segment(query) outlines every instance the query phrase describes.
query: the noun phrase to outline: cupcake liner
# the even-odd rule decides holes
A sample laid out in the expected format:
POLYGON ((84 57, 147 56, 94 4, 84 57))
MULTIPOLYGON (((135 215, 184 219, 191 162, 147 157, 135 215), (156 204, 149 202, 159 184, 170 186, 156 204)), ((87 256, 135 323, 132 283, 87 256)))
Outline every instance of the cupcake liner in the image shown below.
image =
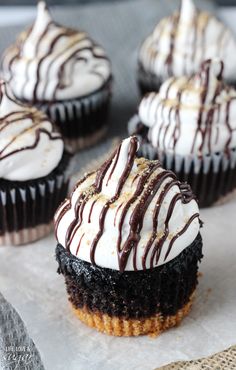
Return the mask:
MULTIPOLYGON (((147 93, 152 92, 157 92, 161 89, 160 88, 164 81, 159 77, 154 74, 155 73, 145 71, 142 65, 140 64, 139 63, 137 74, 137 81, 141 96, 143 96, 147 93)), ((236 81, 231 80, 226 82, 235 89, 236 89, 236 81)))
POLYGON ((140 121, 140 117, 136 114, 128 121, 128 131, 130 135, 135 135, 138 137, 140 144, 138 152, 138 156, 153 160, 159 159, 161 162, 164 168, 174 171, 181 182, 188 182, 197 198, 200 207, 208 207, 229 193, 236 188, 236 148, 231 149, 228 153, 215 153, 211 155, 207 155, 200 158, 191 155, 187 156, 183 156, 172 153, 166 153, 153 147, 151 143, 148 141, 147 134, 143 132, 139 125, 144 126, 140 121))
MULTIPOLYGON (((165 81, 151 72, 145 71, 145 70, 140 62, 139 64, 137 74, 137 82, 142 96, 149 92, 153 92, 153 91, 157 92, 159 91, 161 86, 165 81)), ((235 89, 236 89, 236 80, 227 80, 226 83, 235 89)), ((175 77, 177 76, 172 76, 175 77)))
POLYGON ((188 182, 197 198, 200 207, 209 207, 219 199, 227 194, 236 188, 236 148, 230 150, 229 153, 216 153, 202 157, 186 156, 177 155, 173 153, 165 153, 162 151, 154 149, 150 143, 144 143, 140 145, 138 155, 152 160, 159 159, 161 162, 164 168, 173 171, 181 182, 188 182))
POLYGON ((154 337, 159 335, 166 330, 172 327, 179 325, 183 318, 188 315, 192 306, 194 297, 194 292, 190 297, 189 301, 182 308, 178 310, 176 314, 163 317, 162 315, 158 314, 154 315, 149 318, 139 319, 127 319, 116 317, 111 317, 106 314, 103 314, 99 312, 91 312, 84 308, 80 309, 72 306, 75 313, 81 321, 90 327, 96 329, 101 332, 105 333, 109 335, 118 336, 136 336, 143 335, 147 334, 154 337))
POLYGON ((94 144, 98 141, 105 135, 108 124, 107 125, 107 120, 111 95, 111 81, 110 79, 102 89, 85 97, 66 101, 38 104, 38 108, 44 111, 49 117, 59 128, 65 140, 66 148, 69 152, 73 153, 76 151, 94 144))
POLYGON ((137 75, 138 85, 142 96, 149 92, 153 92, 154 91, 158 92, 163 82, 161 79, 154 74, 149 72, 145 71, 141 65, 140 65, 138 69, 137 75))
POLYGON ((166 168, 175 172, 180 181, 184 181, 189 183, 198 200, 200 207, 209 207, 219 199, 232 191, 236 186, 236 149, 231 149, 228 154, 224 153, 216 153, 208 156, 204 156, 201 158, 190 156, 183 156, 160 152, 158 154, 160 160, 166 168))
POLYGON ((51 231, 54 214, 59 204, 63 201, 67 194, 69 179, 69 173, 68 168, 69 158, 68 154, 64 154, 62 160, 58 166, 52 173, 45 177, 34 180, 21 182, 14 182, 1 179, 0 182, 0 245, 18 245, 28 243, 36 240, 47 234, 51 231))
POLYGON ((200 233, 191 245, 187 248, 174 259, 165 264, 155 268, 142 271, 128 271, 122 272, 92 265, 75 257, 67 250, 59 244, 56 249, 56 256, 59 266, 58 272, 63 274, 65 279, 69 299, 75 308, 81 310, 85 310, 91 313, 98 313, 119 319, 132 320, 148 319, 159 316, 163 318, 170 316, 175 316, 189 301, 191 296, 197 285, 197 281, 198 263, 202 256, 202 241, 200 233))

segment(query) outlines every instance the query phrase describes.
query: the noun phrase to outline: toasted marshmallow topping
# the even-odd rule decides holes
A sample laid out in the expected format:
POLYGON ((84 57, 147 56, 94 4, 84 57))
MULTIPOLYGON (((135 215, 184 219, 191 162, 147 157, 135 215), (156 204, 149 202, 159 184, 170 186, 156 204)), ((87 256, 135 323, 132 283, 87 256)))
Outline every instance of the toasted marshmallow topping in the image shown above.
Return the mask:
POLYGON ((17 98, 31 102, 54 101, 58 101, 86 96, 102 87, 108 80, 111 74, 110 63, 105 54, 104 50, 90 39, 88 35, 84 32, 71 29, 61 26, 54 22, 46 6, 45 2, 41 1, 38 4, 38 10, 36 19, 32 27, 21 34, 14 44, 7 49, 3 55, 1 66, 5 79, 9 80, 14 94, 17 98))
POLYGON ((55 216, 55 232, 59 243, 80 259, 99 266, 122 271, 133 270, 146 270, 163 264, 173 259, 192 243, 199 232, 199 211, 197 203, 188 185, 180 183, 172 172, 164 170, 158 161, 150 161, 143 158, 137 158, 138 143, 135 137, 126 138, 109 159, 95 172, 87 175, 78 183, 71 195, 58 209, 55 216))
POLYGON ((178 77, 185 75, 189 76, 197 72, 202 62, 208 59, 218 57, 225 63, 224 77, 226 80, 235 81, 236 71, 236 41, 230 30, 214 17, 207 13, 196 9, 192 0, 182 0, 180 11, 172 15, 161 20, 152 33, 144 42, 141 47, 139 54, 139 60, 140 64, 144 70, 152 73, 159 77, 162 82, 171 76, 178 77))
POLYGON ((0 81, 0 178, 13 181, 25 181, 46 176, 57 167, 62 157, 64 148, 63 140, 59 133, 54 131, 54 127, 45 114, 34 108, 23 104, 17 101, 12 95, 8 85, 4 81, 0 81))
POLYGON ((154 148, 161 150, 169 151, 181 155, 189 155, 191 154, 200 156, 220 152, 226 152, 230 149, 236 147, 236 91, 224 83, 222 79, 223 69, 223 62, 217 60, 209 60, 203 63, 198 74, 194 75, 190 78, 184 77, 168 79, 161 87, 159 93, 151 93, 146 95, 142 100, 139 107, 139 116, 142 123, 149 127, 148 137, 154 148))

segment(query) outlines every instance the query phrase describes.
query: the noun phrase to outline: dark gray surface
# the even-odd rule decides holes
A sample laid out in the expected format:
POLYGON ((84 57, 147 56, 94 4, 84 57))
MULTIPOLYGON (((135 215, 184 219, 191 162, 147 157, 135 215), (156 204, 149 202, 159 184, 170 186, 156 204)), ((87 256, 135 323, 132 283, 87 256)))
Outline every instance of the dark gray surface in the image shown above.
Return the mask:
POLYGON ((217 2, 215 3, 221 6, 236 6, 236 0, 214 0, 217 2))
MULTIPOLYGON (((71 4, 76 5, 80 4, 99 3, 105 3, 117 1, 130 1, 128 0, 47 0, 47 3, 50 5, 66 5, 71 4)), ((35 0, 20 0, 22 1, 16 0, 0 0, 0 5, 8 5, 6 6, 13 5, 33 5, 35 4, 35 0)))
MULTIPOLYGON (((125 1, 133 1, 131 0, 47 0, 48 5, 67 5, 71 4, 76 5, 81 4, 98 3, 114 3, 114 1, 120 2, 125 1)), ((6 6, 13 5, 33 5, 35 4, 35 0, 24 0, 18 1, 20 0, 0 0, 0 5, 8 5, 6 6)), ((219 3, 222 5, 236 5, 236 0, 213 0, 217 3, 219 3)), ((132 0, 135 1, 137 0, 132 0)), ((205 0, 208 1, 210 0, 205 0)))

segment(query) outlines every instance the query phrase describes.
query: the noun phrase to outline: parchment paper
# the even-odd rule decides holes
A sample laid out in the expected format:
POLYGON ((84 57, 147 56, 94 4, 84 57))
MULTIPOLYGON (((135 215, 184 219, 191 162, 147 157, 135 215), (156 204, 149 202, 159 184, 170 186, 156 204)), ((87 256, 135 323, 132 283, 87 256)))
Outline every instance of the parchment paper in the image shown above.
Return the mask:
MULTIPOLYGON (((135 369, 152 369, 176 360, 187 360, 209 355, 236 343, 236 262, 236 197, 226 204, 201 211, 201 216, 205 224, 202 234, 204 239, 204 258, 200 269, 202 273, 193 310, 179 328, 173 329, 154 340, 148 337, 132 338, 115 338, 106 336, 84 326, 73 314, 67 300, 63 278, 56 274, 57 265, 54 259, 55 240, 53 235, 26 247, 0 247, 0 290, 15 307, 22 317, 32 338, 39 350, 46 369, 52 370, 135 369)), ((87 6, 65 10, 56 9, 55 13, 58 19, 65 23, 86 29, 105 46, 113 62, 113 69, 116 80, 111 118, 112 125, 110 136, 125 135, 126 121, 134 113, 139 98, 135 82, 136 48, 161 17, 177 7, 177 1, 139 0, 96 6, 87 6)), ((109 147, 109 141, 90 150, 77 155, 75 162, 77 169, 84 165, 93 158, 107 151, 109 147)), ((18 28, 11 28, 0 31, 0 49, 11 41, 18 28)), ((201 6, 206 8, 207 2, 202 2, 201 6)))

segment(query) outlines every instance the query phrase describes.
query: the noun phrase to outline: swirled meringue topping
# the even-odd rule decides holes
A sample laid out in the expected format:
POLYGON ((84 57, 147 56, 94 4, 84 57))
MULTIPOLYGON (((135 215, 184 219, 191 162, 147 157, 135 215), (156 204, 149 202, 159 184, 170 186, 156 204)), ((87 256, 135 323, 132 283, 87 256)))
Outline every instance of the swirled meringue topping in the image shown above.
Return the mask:
POLYGON ((139 116, 142 123, 149 127, 148 137, 153 146, 158 149, 172 152, 182 155, 188 155, 193 154, 198 156, 212 154, 218 152, 226 152, 231 148, 236 148, 236 91, 232 88, 224 84, 222 79, 223 69, 223 62, 218 60, 207 60, 202 65, 199 73, 191 77, 169 78, 161 87, 159 93, 151 93, 146 95, 141 102, 139 108, 139 116))
POLYGON ((38 4, 38 10, 36 20, 31 28, 21 33, 15 44, 9 47, 4 53, 1 66, 5 79, 9 79, 13 93, 17 98, 31 102, 54 101, 58 101, 81 97, 96 91, 100 88, 107 82, 111 75, 110 64, 103 49, 92 41, 86 33, 61 26, 54 22, 46 6, 45 2, 41 1, 38 4))
POLYGON ((96 171, 85 176, 77 185, 71 195, 58 209, 55 216, 55 233, 59 243, 80 259, 96 265, 121 271, 128 270, 144 270, 164 264, 174 258, 192 243, 199 232, 199 210, 190 188, 187 184, 181 184, 172 172, 164 170, 158 162, 136 157, 138 145, 136 136, 125 139, 109 159, 96 171))
POLYGON ((178 77, 184 75, 190 76, 193 73, 197 72, 202 62, 211 58, 218 57, 225 62, 224 78, 227 80, 235 81, 236 69, 236 41, 229 29, 214 17, 203 11, 197 10, 191 0, 182 0, 180 11, 172 15, 161 20, 152 33, 144 42, 141 47, 139 54, 139 60, 140 64, 145 71, 153 73, 163 81, 172 76, 178 77))
POLYGON ((8 87, 4 81, 0 81, 0 178, 13 181, 22 181, 31 180, 46 176, 56 168, 62 157, 64 148, 63 141, 60 134, 54 131, 53 125, 43 113, 32 107, 24 105, 14 99, 8 87))

